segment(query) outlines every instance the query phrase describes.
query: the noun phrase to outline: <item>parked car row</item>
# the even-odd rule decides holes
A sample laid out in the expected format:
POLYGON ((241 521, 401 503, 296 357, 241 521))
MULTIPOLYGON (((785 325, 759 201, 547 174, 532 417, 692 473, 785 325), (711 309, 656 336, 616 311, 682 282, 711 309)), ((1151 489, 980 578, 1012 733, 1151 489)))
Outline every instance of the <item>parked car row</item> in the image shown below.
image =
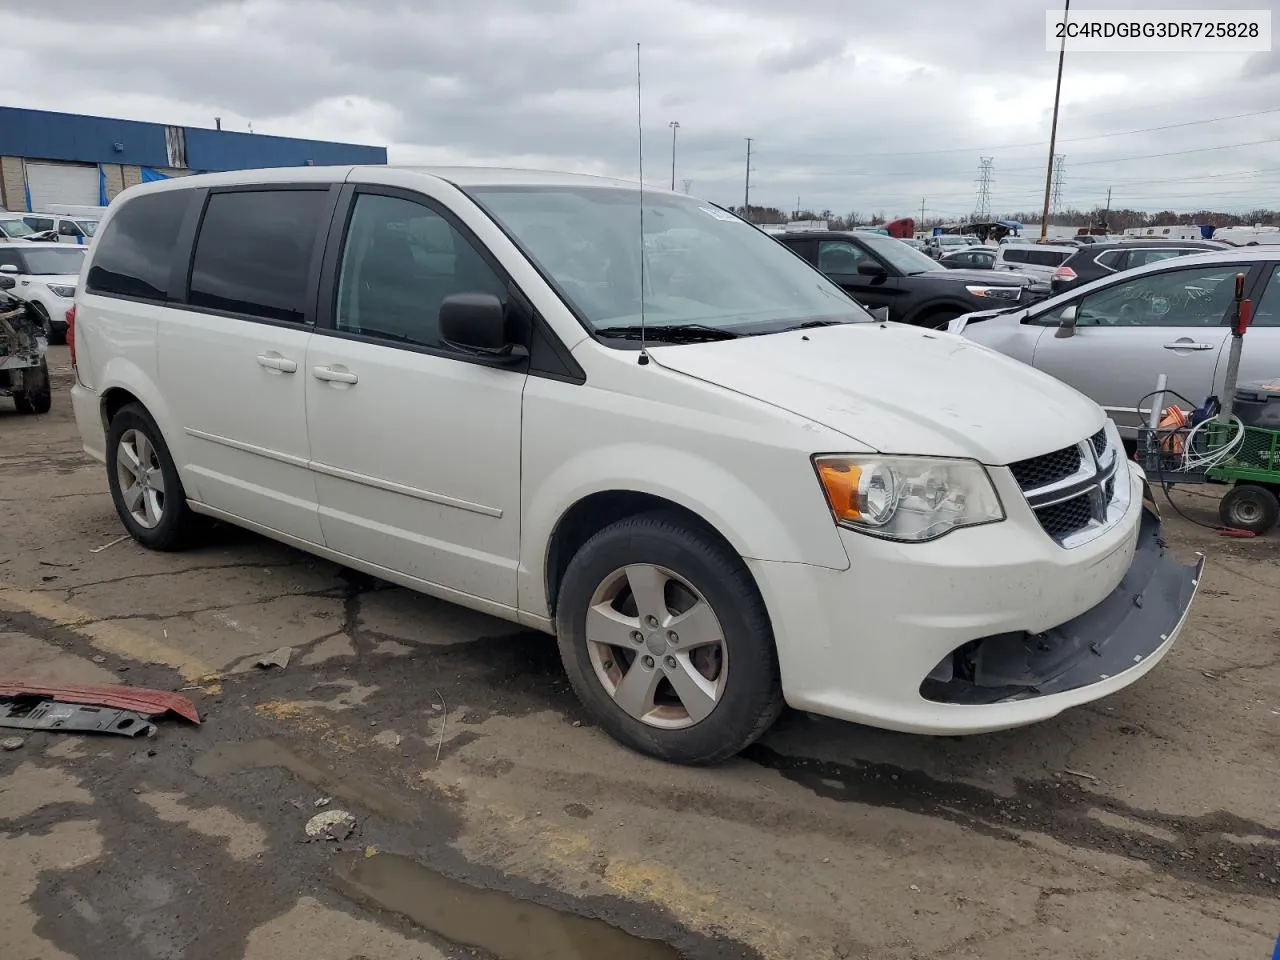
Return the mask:
POLYGON ((0 240, 20 240, 38 242, 59 242, 86 245, 91 241, 96 231, 99 221, 95 218, 47 213, 2 213, 0 217, 0 240))

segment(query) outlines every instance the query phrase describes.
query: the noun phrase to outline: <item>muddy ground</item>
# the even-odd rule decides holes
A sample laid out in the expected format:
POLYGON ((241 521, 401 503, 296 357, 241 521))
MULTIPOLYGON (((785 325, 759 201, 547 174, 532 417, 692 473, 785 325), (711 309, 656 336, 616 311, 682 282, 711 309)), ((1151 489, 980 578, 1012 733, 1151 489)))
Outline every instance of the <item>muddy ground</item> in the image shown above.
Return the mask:
MULTIPOLYGON (((1112 698, 1026 730, 962 739, 908 737, 790 713, 748 754, 711 771, 670 767, 624 751, 586 720, 567 686, 551 639, 380 583, 248 534, 219 528, 201 548, 175 555, 149 553, 120 537, 101 468, 83 458, 64 390, 47 417, 19 417, 0 399, 0 677, 184 687, 206 719, 200 727, 165 720, 151 740, 40 733, 0 757, 0 954, 5 960, 259 958, 263 960, 403 960, 447 957, 560 958, 1134 958, 1269 958, 1280 930, 1280 537, 1227 541, 1165 512, 1170 538, 1180 552, 1208 554, 1206 578, 1191 624, 1169 658, 1142 682, 1112 698), (357 826, 345 839, 307 842, 305 823, 324 810, 348 810, 357 826), (257 656, 287 644, 295 650, 285 670, 256 668, 257 656)), ((1213 521, 1213 501, 1184 494, 1178 501, 1193 518, 1213 521)), ((67 386, 66 350, 54 348, 55 371, 67 386)))

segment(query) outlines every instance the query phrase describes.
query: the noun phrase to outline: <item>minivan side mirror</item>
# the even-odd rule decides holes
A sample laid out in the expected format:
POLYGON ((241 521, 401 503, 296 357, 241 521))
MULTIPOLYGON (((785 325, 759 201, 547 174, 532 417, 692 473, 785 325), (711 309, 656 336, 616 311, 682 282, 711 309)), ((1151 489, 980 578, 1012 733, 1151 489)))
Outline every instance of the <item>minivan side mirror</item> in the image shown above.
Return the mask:
POLYGON ((8 290, 13 289, 16 285, 16 281, 13 277, 9 276, 0 275, 0 290, 8 290))
POLYGON ((1055 338, 1063 339, 1073 337, 1077 323, 1078 317, 1078 307, 1075 303, 1066 307, 1061 313, 1059 326, 1055 334, 1055 338))
POLYGON ((442 303, 439 312, 439 323, 442 341, 446 346, 464 354, 505 364, 516 364, 529 357, 526 346, 509 342, 507 335, 506 313, 502 303, 496 296, 486 293, 460 293, 447 296, 442 303))
POLYGON ((884 266, 877 262, 872 260, 862 260, 857 267, 857 272, 859 275, 876 277, 877 276, 884 276, 887 272, 884 266))

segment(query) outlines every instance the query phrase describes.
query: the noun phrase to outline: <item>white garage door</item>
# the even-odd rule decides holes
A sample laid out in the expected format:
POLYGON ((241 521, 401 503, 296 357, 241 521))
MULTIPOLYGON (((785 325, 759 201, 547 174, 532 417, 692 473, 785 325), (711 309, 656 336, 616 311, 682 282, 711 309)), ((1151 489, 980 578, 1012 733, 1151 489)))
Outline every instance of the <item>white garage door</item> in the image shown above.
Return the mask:
POLYGON ((48 204, 72 204, 90 206, 99 206, 100 192, 100 178, 98 166, 60 163, 40 163, 28 161, 25 165, 31 208, 35 211, 45 210, 48 204))

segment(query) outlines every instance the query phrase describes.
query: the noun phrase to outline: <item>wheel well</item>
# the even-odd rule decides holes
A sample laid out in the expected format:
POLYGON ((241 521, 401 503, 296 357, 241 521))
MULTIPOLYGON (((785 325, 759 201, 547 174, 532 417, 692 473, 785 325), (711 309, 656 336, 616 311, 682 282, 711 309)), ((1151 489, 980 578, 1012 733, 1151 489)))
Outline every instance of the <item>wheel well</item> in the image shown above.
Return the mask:
POLYGON ((104 394, 101 404, 104 432, 109 430, 110 422, 118 411, 130 403, 142 403, 133 394, 122 388, 111 388, 104 394))
POLYGON ((549 614, 554 619, 559 590, 569 563, 583 545, 594 535, 611 524, 630 517, 659 510, 678 514, 692 526, 713 537, 736 556, 738 552, 720 532, 696 513, 674 502, 658 496, 632 491, 607 491, 590 495, 577 502, 562 516, 551 537, 548 548, 545 577, 549 614))
POLYGON ((940 315, 957 316, 972 312, 972 308, 959 304, 951 303, 931 304, 916 312, 908 322, 916 323, 936 317, 940 315))

